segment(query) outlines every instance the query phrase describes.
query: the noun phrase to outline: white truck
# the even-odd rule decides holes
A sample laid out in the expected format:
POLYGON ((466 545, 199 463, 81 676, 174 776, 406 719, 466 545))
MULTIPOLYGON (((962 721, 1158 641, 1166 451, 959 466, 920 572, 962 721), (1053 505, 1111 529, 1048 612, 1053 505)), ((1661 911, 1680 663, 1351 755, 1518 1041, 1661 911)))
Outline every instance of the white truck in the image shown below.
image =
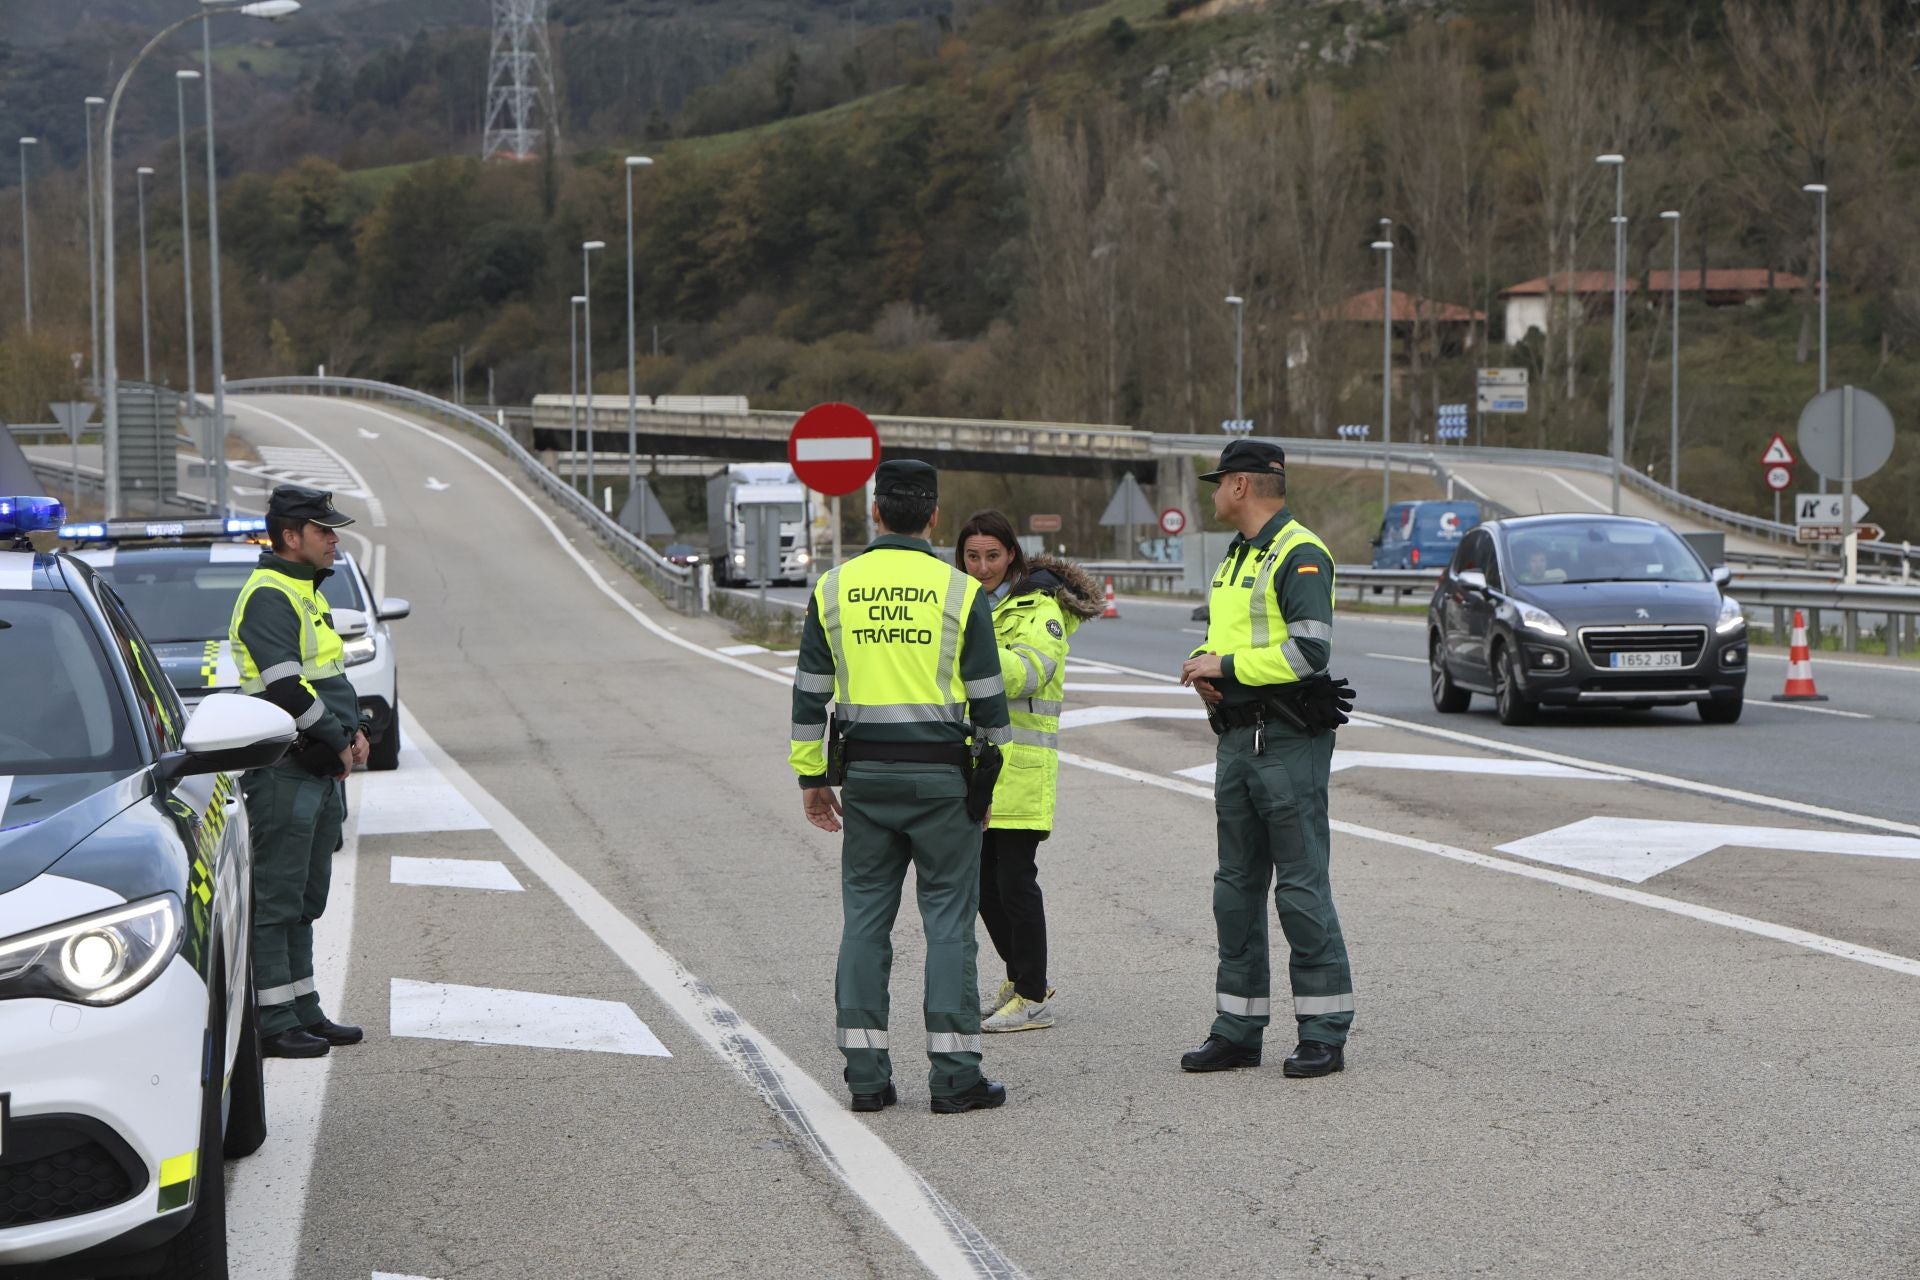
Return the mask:
POLYGON ((734 463, 708 480, 707 500, 710 560, 716 581, 723 585, 739 585, 760 581, 760 565, 778 563, 770 581, 805 584, 811 565, 809 492, 786 463, 734 463), (777 526, 777 560, 763 560, 758 538, 765 519, 777 526), (774 514, 762 517, 757 513, 771 509, 774 514))

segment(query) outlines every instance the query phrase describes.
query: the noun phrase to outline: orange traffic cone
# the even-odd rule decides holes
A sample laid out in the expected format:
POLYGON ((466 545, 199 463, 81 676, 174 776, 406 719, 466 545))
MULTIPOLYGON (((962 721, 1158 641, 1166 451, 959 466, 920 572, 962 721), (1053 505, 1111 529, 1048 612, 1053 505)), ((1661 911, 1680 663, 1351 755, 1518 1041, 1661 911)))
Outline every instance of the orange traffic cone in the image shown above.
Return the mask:
POLYGON ((1810 654, 1803 611, 1795 610, 1788 669, 1783 693, 1772 697, 1773 701, 1789 702, 1806 701, 1827 701, 1826 697, 1817 693, 1811 667, 1810 654))
POLYGON ((1118 619, 1119 616, 1112 577, 1107 577, 1105 581, 1104 609, 1101 615, 1102 619, 1118 619))

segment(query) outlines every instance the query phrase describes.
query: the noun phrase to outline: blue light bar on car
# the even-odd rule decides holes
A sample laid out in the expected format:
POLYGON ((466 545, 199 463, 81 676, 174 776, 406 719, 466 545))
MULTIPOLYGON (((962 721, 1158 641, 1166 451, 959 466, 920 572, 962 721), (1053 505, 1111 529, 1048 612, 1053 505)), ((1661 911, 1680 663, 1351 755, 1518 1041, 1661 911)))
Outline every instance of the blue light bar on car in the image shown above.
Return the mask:
POLYGON ((9 537, 36 531, 55 529, 64 521, 65 508, 62 502, 45 496, 0 496, 0 536, 9 537))
POLYGON ((226 533, 233 535, 262 532, 266 531, 267 523, 264 517, 252 517, 250 518, 228 518, 225 522, 226 533))
POLYGON ((97 539, 106 537, 106 527, 102 522, 61 524, 57 534, 63 539, 97 539))
POLYGON ((207 518, 167 520, 144 520, 132 519, 68 524, 61 527, 61 537, 82 540, 105 541, 135 541, 180 538, 212 538, 241 537, 265 532, 266 520, 259 517, 211 517, 207 518))

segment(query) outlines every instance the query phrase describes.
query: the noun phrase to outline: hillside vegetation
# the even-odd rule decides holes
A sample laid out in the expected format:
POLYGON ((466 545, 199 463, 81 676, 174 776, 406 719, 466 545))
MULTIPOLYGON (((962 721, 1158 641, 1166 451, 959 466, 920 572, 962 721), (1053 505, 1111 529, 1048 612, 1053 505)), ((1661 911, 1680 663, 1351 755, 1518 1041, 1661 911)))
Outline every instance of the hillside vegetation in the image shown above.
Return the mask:
MULTIPOLYGON (((801 5, 784 33, 753 3, 640 7, 555 0, 565 146, 559 158, 482 166, 475 157, 485 31, 431 26, 368 51, 311 48, 238 139, 223 192, 230 374, 314 367, 445 389, 457 357, 507 403, 567 386, 568 297, 581 288, 581 241, 609 241, 590 266, 597 388, 625 390, 621 155, 645 148, 659 162, 636 183, 639 390, 744 394, 770 408, 847 398, 877 411, 1094 421, 1207 432, 1232 411, 1234 318, 1223 297, 1244 295, 1246 411, 1264 433, 1315 434, 1379 418, 1379 325, 1337 319, 1341 302, 1381 283, 1380 218, 1392 218, 1395 286, 1486 317, 1446 328, 1422 317, 1400 335, 1394 435, 1431 433, 1436 404, 1470 399, 1477 364, 1522 364, 1532 371, 1533 412, 1484 423, 1486 442, 1605 450, 1610 325, 1556 294, 1545 332, 1509 347, 1498 293, 1522 279, 1611 266, 1612 175, 1593 156, 1624 151, 1629 271, 1638 281, 1669 264, 1667 209, 1679 210, 1683 267, 1817 273, 1815 206, 1803 183, 1831 184, 1831 378, 1872 388, 1892 405, 1903 435, 1892 464, 1860 489, 1895 535, 1920 529, 1920 416, 1916 41, 1909 5, 1888 0, 1728 0, 1717 3, 1002 0, 957 5, 865 4, 859 28, 827 20, 845 7, 801 5)), ((1809 288, 1724 308, 1682 303, 1682 485, 1718 503, 1770 513, 1756 458, 1774 430, 1788 434, 1817 382, 1814 297, 1809 288)), ((84 232, 73 182, 36 184, 39 332, 3 331, 0 412, 33 417, 71 388, 70 351, 85 348, 84 232)), ((1666 475, 1669 308, 1643 293, 1629 305, 1626 420, 1631 463, 1666 475)), ((178 314, 176 174, 161 143, 150 198, 157 317, 178 314)), ((154 341, 158 369, 181 381, 181 335, 164 321, 154 341)), ((0 248, 0 297, 18 297, 17 259, 0 248)), ((137 314, 129 271, 121 314, 137 314)))

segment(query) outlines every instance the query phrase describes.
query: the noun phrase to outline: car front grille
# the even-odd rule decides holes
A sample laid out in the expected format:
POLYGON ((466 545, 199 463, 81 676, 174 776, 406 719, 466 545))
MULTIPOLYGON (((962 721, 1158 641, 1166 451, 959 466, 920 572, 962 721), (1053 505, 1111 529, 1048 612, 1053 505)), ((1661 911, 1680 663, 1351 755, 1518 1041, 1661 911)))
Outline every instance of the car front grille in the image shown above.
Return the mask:
POLYGON ((1634 627, 1587 627, 1580 630, 1580 638, 1590 662, 1598 669, 1613 670, 1612 655, 1616 653, 1679 651, 1683 667, 1691 667, 1697 664, 1706 645, 1707 631, 1703 625, 1661 625, 1634 627))
POLYGON ((77 1122, 75 1117, 16 1118, 10 1130, 7 1154, 0 1156, 0 1229, 39 1224, 97 1211, 127 1201, 147 1184, 143 1165, 135 1169, 132 1152, 95 1122, 77 1122), (123 1148, 118 1155, 107 1144, 123 1148))

